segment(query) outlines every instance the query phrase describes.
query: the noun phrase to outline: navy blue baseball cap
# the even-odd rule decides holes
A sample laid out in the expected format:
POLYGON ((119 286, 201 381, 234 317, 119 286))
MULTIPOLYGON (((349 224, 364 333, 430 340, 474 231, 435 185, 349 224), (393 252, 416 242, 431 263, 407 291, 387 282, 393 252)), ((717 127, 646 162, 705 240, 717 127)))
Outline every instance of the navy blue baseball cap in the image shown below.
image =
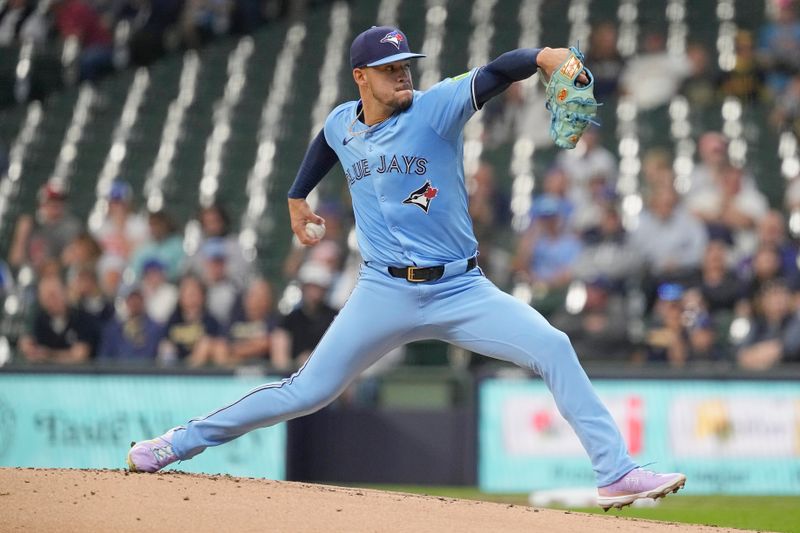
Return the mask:
POLYGON ((406 35, 397 28, 386 26, 374 26, 355 37, 351 46, 350 57, 352 68, 363 67, 373 67, 407 59, 426 57, 422 54, 410 52, 406 35))

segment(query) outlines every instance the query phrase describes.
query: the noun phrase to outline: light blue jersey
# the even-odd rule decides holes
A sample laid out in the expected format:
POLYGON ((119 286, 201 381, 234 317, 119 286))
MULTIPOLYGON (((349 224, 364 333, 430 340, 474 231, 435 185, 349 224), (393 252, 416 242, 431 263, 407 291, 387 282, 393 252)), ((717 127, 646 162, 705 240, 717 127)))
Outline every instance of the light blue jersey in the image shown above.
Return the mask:
POLYGON ((360 101, 347 102, 334 109, 325 121, 324 134, 328 144, 336 153, 344 169, 353 202, 359 247, 365 260, 386 265, 433 266, 471 257, 477 253, 477 245, 468 211, 468 196, 465 185, 463 165, 463 127, 477 109, 473 91, 474 70, 456 78, 449 78, 424 91, 415 91, 411 107, 372 127, 368 127, 355 118, 360 110, 360 101))

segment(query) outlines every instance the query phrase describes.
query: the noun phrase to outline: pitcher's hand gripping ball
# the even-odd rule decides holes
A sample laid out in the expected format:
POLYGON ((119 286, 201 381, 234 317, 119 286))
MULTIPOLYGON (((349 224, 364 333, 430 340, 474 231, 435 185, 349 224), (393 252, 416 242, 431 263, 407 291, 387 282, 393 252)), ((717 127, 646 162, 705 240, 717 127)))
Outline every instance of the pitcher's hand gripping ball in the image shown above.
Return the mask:
POLYGON ((589 124, 599 125, 594 119, 597 110, 598 104, 593 94, 594 81, 593 76, 584 64, 584 55, 575 47, 571 47, 569 56, 547 81, 542 80, 546 87, 546 107, 551 112, 550 135, 558 147, 569 149, 574 148, 589 124), (589 83, 580 86, 577 80, 580 73, 585 73, 589 83))
POLYGON ((321 239, 325 234, 325 227, 326 226, 310 222, 305 225, 305 231, 308 237, 314 239, 321 239))

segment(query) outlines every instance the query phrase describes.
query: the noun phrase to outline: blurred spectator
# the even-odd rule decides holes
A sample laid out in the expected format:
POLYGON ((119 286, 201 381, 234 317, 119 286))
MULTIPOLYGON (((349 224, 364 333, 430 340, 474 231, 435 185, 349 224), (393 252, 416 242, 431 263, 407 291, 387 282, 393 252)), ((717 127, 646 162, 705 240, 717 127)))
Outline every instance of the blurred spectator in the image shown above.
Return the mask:
POLYGON ((190 258, 188 265, 190 270, 198 274, 203 274, 205 257, 200 252, 207 241, 212 239, 223 242, 226 259, 228 276, 240 289, 245 287, 248 279, 252 272, 251 265, 246 261, 236 233, 231 232, 229 216, 220 205, 214 204, 200 210, 198 217, 201 226, 202 238, 198 248, 198 252, 190 258))
POLYGON ((553 325, 568 334, 575 350, 582 360, 606 360, 627 361, 632 351, 632 346, 628 334, 629 318, 623 297, 613 291, 613 286, 610 281, 601 277, 597 277, 580 286, 586 291, 583 303, 576 308, 569 305, 570 299, 566 308, 559 310, 552 318, 553 325))
POLYGON ((126 262, 123 258, 113 255, 106 255, 101 257, 97 264, 97 270, 100 286, 107 298, 111 299, 115 298, 122 283, 124 272, 127 266, 126 262))
POLYGON ((663 148, 656 147, 646 150, 642 158, 643 190, 648 191, 664 187, 670 187, 675 186, 679 193, 685 193, 688 187, 684 186, 680 187, 676 181, 673 169, 673 156, 669 151, 663 148))
POLYGON ((611 22, 601 22, 592 29, 589 49, 586 55, 586 63, 591 69, 594 79, 594 94, 599 102, 605 102, 611 97, 616 96, 620 77, 624 67, 624 61, 617 48, 617 31, 615 25, 611 22))
POLYGON ((61 255, 61 262, 67 273, 67 279, 71 280, 81 269, 88 268, 94 269, 101 257, 102 251, 96 240, 87 232, 82 232, 73 239, 64 249, 61 255))
POLYGON ((19 345, 24 357, 31 362, 74 364, 86 362, 92 355, 98 340, 99 328, 92 317, 83 312, 68 305, 66 291, 61 281, 56 276, 49 276, 40 280, 38 287, 38 307, 29 330, 20 340, 19 345))
POLYGON ((683 324, 683 309, 682 300, 684 293, 683 287, 677 284, 667 283, 658 287, 653 319, 645 337, 645 357, 647 362, 667 363, 671 366, 680 367, 685 365, 689 354, 688 343, 688 336, 683 324))
POLYGON ((689 180, 689 187, 686 193, 691 194, 713 190, 720 174, 730 166, 728 155, 728 142, 724 135, 715 131, 710 131, 702 134, 698 141, 699 162, 693 168, 689 180))
POLYGON ((743 170, 730 165, 716 174, 714 186, 696 192, 688 196, 688 208, 696 216, 705 222, 711 236, 721 238, 734 243, 736 252, 742 254, 751 253, 756 244, 755 222, 767 213, 769 206, 765 197, 756 187, 745 183, 743 170))
POLYGON ((722 361, 725 357, 725 352, 718 338, 717 328, 712 316, 709 312, 708 305, 700 289, 687 289, 682 299, 683 307, 682 321, 685 329, 687 347, 687 361, 691 363, 714 362, 722 361))
POLYGON ((482 265, 488 269, 490 278, 495 279, 495 275, 507 271, 508 265, 502 260, 503 252, 496 238, 500 229, 507 227, 510 219, 509 200, 507 196, 501 193, 496 185, 494 168, 490 163, 482 161, 475 172, 467 182, 469 198, 469 210, 473 223, 473 230, 479 244, 479 251, 482 265))
POLYGON ((640 216, 639 225, 632 235, 632 244, 643 257, 650 273, 657 282, 669 280, 676 281, 691 277, 700 266, 707 241, 706 231, 701 222, 690 214, 679 202, 679 197, 672 187, 661 187, 650 192, 648 206, 640 216))
POLYGON ((207 288, 207 308, 212 317, 225 329, 232 319, 232 313, 240 298, 240 291, 227 275, 227 253, 224 239, 219 238, 206 239, 200 252, 204 258, 204 270, 203 279, 207 288))
POLYGON ((138 0, 131 0, 126 7, 126 17, 135 19, 132 24, 134 31, 130 41, 130 58, 133 65, 144 66, 149 65, 163 55, 166 51, 177 47, 177 40, 171 36, 174 32, 171 30, 177 25, 184 7, 184 0, 143 0, 140 8, 138 0))
POLYGON ((612 204, 608 204, 603 208, 598 226, 592 231, 584 235, 584 246, 574 265, 575 276, 581 279, 604 279, 610 284, 611 288, 619 290, 624 286, 626 281, 636 276, 641 268, 641 258, 636 250, 632 247, 629 236, 623 227, 619 211, 612 204))
POLYGON ((0 47, 5 47, 22 44, 24 42, 33 42, 38 48, 45 43, 47 35, 47 26, 44 18, 37 8, 39 4, 34 0, 9 0, 0 9, 0 47))
POLYGON ((792 0, 777 0, 778 6, 778 12, 776 20, 768 23, 761 30, 759 37, 759 55, 762 62, 768 71, 767 82, 774 95, 778 95, 785 89, 790 77, 800 71, 800 56, 798 52, 800 48, 800 26, 792 0))
POLYGON ((736 303, 743 295, 743 287, 737 276, 728 266, 728 246, 723 240, 711 240, 706 247, 701 271, 699 287, 711 313, 722 311, 732 311, 736 303))
POLYGON ((81 232, 82 224, 78 219, 68 212, 66 205, 67 193, 59 182, 51 181, 46 184, 39 190, 38 197, 39 204, 35 218, 24 214, 18 219, 15 231, 13 243, 9 254, 9 262, 11 266, 17 268, 27 263, 32 265, 38 271, 46 260, 52 258, 59 258, 68 244, 81 232))
POLYGON ((689 75, 683 82, 679 92, 685 96, 691 108, 695 110, 703 110, 708 108, 717 101, 717 88, 714 82, 714 76, 710 75, 714 67, 710 61, 707 48, 701 43, 696 42, 687 44, 686 54, 690 69, 689 75))
POLYGON ((147 315, 160 324, 165 324, 174 313, 178 300, 178 288, 167 280, 165 269, 165 265, 157 259, 151 258, 144 262, 141 289, 145 300, 147 315))
POLYGON ((105 254, 116 255, 127 259, 136 248, 148 239, 148 225, 145 217, 133 211, 132 200, 132 190, 129 184, 120 180, 115 180, 112 184, 106 199, 108 203, 108 210, 105 218, 93 233, 105 254))
POLYGON ((789 80, 786 90, 776 99, 771 118, 773 125, 780 131, 792 131, 796 136, 800 136, 800 75, 795 75, 789 80))
POLYGON ((124 312, 116 314, 103 330, 101 344, 98 353, 98 358, 108 361, 154 361, 158 350, 158 344, 162 334, 161 327, 146 314, 143 294, 139 286, 134 285, 123 289, 125 299, 124 312))
POLYGON ((749 31, 739 31, 735 38, 735 49, 736 55, 735 64, 732 70, 721 74, 720 88, 724 96, 733 96, 739 98, 744 104, 755 102, 764 98, 766 89, 765 84, 766 74, 757 60, 756 55, 753 36, 749 31))
POLYGON ((169 280, 176 280, 180 274, 184 262, 183 239, 177 232, 172 218, 165 211, 159 211, 150 214, 148 218, 150 239, 142 244, 135 250, 131 260, 131 265, 136 275, 140 280, 143 273, 144 262, 150 259, 156 259, 164 265, 165 271, 169 280))
POLYGON ((0 257, 0 303, 1 305, 6 295, 10 293, 15 286, 15 283, 13 275, 7 263, 0 257))
POLYGON ((186 0, 185 7, 182 14, 181 23, 184 45, 188 48, 198 48, 215 37, 226 34, 229 30, 231 22, 231 15, 233 8, 233 0, 186 0))
POLYGON ((783 361, 800 361, 800 322, 792 304, 792 296, 786 285, 779 279, 763 286, 758 295, 755 316, 751 323, 749 332, 738 352, 737 356, 740 367, 749 370, 766 370, 783 361))
POLYGON ((484 122, 483 141, 489 149, 494 148, 514 140, 517 134, 517 124, 525 112, 526 102, 524 89, 521 83, 517 82, 511 84, 505 91, 496 97, 489 100, 484 107, 484 122))
POLYGON ((88 80, 93 81, 112 68, 113 39, 111 33, 98 13, 91 5, 83 0, 53 0, 51 7, 53 12, 55 25, 62 39, 66 40, 71 37, 76 38, 81 48, 79 60, 80 64, 80 81, 88 80))
POLYGON ((637 106, 640 110, 649 110, 668 103, 677 92, 683 81, 690 73, 690 65, 684 56, 671 54, 666 51, 666 41, 663 34, 657 31, 648 31, 645 35, 641 53, 630 59, 622 74, 620 82, 624 93, 630 95, 637 106))
POLYGON ((519 243, 515 260, 515 270, 530 282, 534 290, 534 304, 540 312, 546 315, 561 305, 567 286, 573 281, 575 264, 582 249, 581 241, 565 227, 560 216, 561 204, 555 197, 545 195, 534 199, 533 218, 529 228, 522 237, 519 243))
MULTIPOLYGON (((800 281, 800 272, 798 272, 798 246, 787 238, 785 220, 781 211, 770 210, 757 221, 757 238, 759 246, 766 246, 773 247, 778 253, 780 260, 780 276, 788 282, 791 286, 800 281)), ((745 259, 739 268, 746 273, 752 270, 753 255, 745 259)))
POLYGON ((325 298, 332 280, 331 272, 324 265, 308 262, 301 267, 298 276, 302 291, 302 298, 298 306, 281 320, 273 337, 273 362, 281 369, 289 362, 294 366, 302 365, 322 338, 336 315, 336 311, 326 303, 325 298))
POLYGON ((84 267, 79 270, 71 281, 69 287, 69 296, 73 306, 92 317, 100 329, 113 317, 114 313, 113 300, 106 297, 100 287, 95 269, 91 267, 84 267))
POLYGON ((568 179, 570 199, 576 207, 588 205, 591 197, 590 180, 601 178, 611 188, 615 188, 617 177, 617 161, 614 155, 600 144, 600 136, 599 129, 591 126, 584 134, 574 150, 561 150, 556 159, 556 165, 564 171, 568 179))
POLYGON ((277 361, 272 353, 271 336, 277 325, 277 318, 273 313, 273 299, 271 286, 265 279, 254 279, 246 291, 241 310, 231 323, 228 335, 230 346, 230 360, 232 364, 236 365, 248 362, 269 362, 274 368, 285 369, 289 367, 289 360, 277 361))
POLYGON ((206 300, 205 287, 200 279, 190 274, 182 278, 179 285, 179 293, 178 306, 166 325, 163 338, 160 343, 158 357, 160 363, 169 365, 179 360, 191 367, 197 367, 211 363, 217 365, 226 365, 228 361, 227 346, 221 326, 208 312, 205 306, 206 300))
MULTIPOLYGON (((565 225, 570 226, 576 208, 571 193, 573 189, 571 185, 569 176, 563 169, 558 166, 554 166, 549 169, 544 178, 540 197, 549 197, 557 200, 559 204, 559 213, 561 220, 565 225)), ((536 217, 536 204, 538 200, 534 199, 532 210, 529 216, 536 217)))
POLYGON ((744 265, 748 268, 739 275, 744 279, 743 296, 750 298, 755 298, 760 291, 771 282, 781 278, 781 258, 777 248, 773 245, 767 244, 761 244, 749 262, 744 265))

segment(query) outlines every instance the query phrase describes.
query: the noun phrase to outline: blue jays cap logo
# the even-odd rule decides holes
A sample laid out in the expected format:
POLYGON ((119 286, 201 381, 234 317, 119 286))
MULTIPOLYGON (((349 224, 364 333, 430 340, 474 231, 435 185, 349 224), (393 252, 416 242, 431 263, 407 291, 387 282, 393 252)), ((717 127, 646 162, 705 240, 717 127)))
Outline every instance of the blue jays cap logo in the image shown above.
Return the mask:
POLYGON ((359 34, 353 41, 350 52, 351 66, 355 68, 366 67, 373 67, 404 60, 422 57, 425 55, 410 51, 407 37, 399 29, 389 26, 373 27, 359 34))
POLYGON ((438 195, 438 189, 432 186, 430 181, 426 181, 424 185, 411 193, 402 203, 410 205, 415 205, 423 210, 427 215, 431 201, 438 195))
POLYGON ((380 41, 380 43, 392 43, 399 51, 401 43, 405 40, 403 34, 398 31, 393 31, 386 34, 380 41))

